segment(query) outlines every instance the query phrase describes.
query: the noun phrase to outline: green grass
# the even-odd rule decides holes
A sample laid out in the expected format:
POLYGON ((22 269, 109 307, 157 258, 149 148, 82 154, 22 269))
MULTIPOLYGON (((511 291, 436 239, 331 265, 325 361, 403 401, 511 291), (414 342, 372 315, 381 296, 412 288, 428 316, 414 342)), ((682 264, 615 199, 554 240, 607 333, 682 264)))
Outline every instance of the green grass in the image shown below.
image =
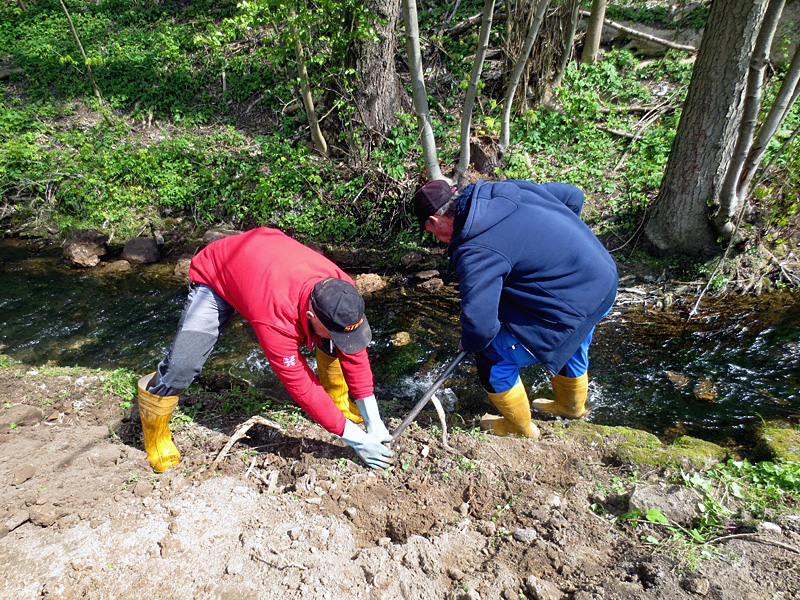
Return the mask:
MULTIPOLYGON (((0 193, 13 199, 12 225, 55 228, 63 233, 82 226, 112 230, 119 240, 139 234, 146 227, 161 229, 182 220, 186 227, 267 225, 287 230, 300 240, 410 248, 418 244, 406 201, 423 170, 418 127, 412 111, 404 113, 366 163, 353 156, 322 159, 312 154, 302 137, 307 126, 302 110, 290 113, 285 108, 298 102, 293 57, 284 31, 271 25, 284 6, 268 0, 238 5, 234 2, 159 3, 152 0, 70 0, 67 4, 107 110, 101 119, 86 69, 58 1, 42 0, 22 11, 15 2, 0 6, 0 48, 22 72, 0 81, 0 193), (250 112, 270 116, 253 126, 239 119, 250 112)), ((565 181, 582 187, 592 201, 583 218, 600 233, 610 229, 626 239, 638 228, 643 212, 658 190, 680 113, 669 109, 640 131, 641 112, 623 110, 628 105, 661 103, 651 90, 651 82, 670 82, 679 90, 669 103, 679 105, 691 75, 691 66, 680 62, 684 55, 673 51, 643 68, 629 52, 607 52, 596 66, 569 67, 559 96, 564 113, 534 109, 513 116, 507 167, 496 176, 565 181), (638 134, 633 142, 608 130, 638 134)), ((440 161, 444 166, 458 160, 460 94, 471 68, 477 35, 454 39, 434 36, 450 9, 435 5, 420 10, 422 36, 433 44, 446 77, 427 82, 440 161)), ((338 61, 349 40, 333 16, 358 6, 348 0, 315 4, 317 12, 301 11, 302 37, 308 48, 309 70, 315 90, 349 90, 352 75, 338 61)), ((786 192, 779 198, 765 187, 768 220, 775 228, 786 227, 797 209, 799 152, 797 141, 775 162, 785 177, 786 192)), ((488 97, 472 118, 480 132, 497 135, 502 103, 488 97)), ((621 9, 643 22, 662 20, 663 13, 637 1, 621 9)), ((343 127, 328 140, 332 147, 354 149, 353 135, 343 127)), ((462 2, 452 23, 483 9, 480 1, 462 2)), ((677 28, 697 27, 706 13, 695 11, 684 14, 677 28)), ((790 130, 800 119, 800 107, 794 107, 786 123, 790 130)), ((349 106, 344 92, 333 99, 342 108, 349 106)), ((500 44, 501 30, 495 30, 492 44, 500 44)), ((348 117, 346 109, 337 113, 344 124, 348 117)), ((357 27, 353 36, 368 33, 357 27)))

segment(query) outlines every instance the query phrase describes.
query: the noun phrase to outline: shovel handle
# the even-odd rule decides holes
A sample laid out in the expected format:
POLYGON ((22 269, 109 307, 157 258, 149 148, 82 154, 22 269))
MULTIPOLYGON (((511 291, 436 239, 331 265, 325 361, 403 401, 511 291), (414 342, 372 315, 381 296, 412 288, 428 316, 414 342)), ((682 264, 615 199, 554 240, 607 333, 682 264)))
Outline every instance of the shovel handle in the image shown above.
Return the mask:
POLYGON ((418 414, 466 355, 467 351, 460 351, 458 355, 448 364, 444 371, 431 387, 414 407, 401 424, 396 429, 391 436, 393 442, 397 439, 416 417, 418 414))

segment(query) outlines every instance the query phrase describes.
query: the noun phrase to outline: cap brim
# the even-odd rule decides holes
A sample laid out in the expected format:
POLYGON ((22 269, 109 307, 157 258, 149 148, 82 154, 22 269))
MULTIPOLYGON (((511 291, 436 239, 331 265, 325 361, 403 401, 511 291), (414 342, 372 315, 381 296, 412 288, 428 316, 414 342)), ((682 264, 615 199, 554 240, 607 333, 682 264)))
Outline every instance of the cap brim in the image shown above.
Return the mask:
POLYGON ((365 316, 364 321, 356 330, 349 332, 340 332, 328 330, 335 347, 346 354, 352 354, 360 351, 368 346, 372 338, 372 331, 365 316))

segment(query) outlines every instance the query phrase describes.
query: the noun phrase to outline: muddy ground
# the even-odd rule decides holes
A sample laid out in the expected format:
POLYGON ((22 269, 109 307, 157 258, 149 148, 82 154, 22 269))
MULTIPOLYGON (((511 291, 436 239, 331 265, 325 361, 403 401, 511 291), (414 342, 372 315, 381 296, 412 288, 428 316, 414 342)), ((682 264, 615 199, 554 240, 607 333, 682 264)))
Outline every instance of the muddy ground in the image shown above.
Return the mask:
POLYGON ((800 509, 763 524, 738 511, 724 539, 692 551, 671 539, 664 527, 644 523, 635 528, 617 518, 628 510, 631 491, 663 488, 674 470, 620 463, 613 451, 616 436, 585 435, 585 429, 557 422, 540 422, 543 435, 539 442, 450 431, 448 452, 426 411, 396 444, 398 463, 390 472, 374 472, 353 461, 353 450, 302 416, 274 427, 257 423, 211 468, 246 416, 214 411, 214 421, 175 423, 175 440, 184 456, 179 466, 158 476, 151 471, 142 448, 140 428, 121 398, 105 392, 102 372, 30 367, 16 362, 0 368, 0 599, 41 599, 342 599, 686 599, 690 598, 767 600, 800 598, 800 509))

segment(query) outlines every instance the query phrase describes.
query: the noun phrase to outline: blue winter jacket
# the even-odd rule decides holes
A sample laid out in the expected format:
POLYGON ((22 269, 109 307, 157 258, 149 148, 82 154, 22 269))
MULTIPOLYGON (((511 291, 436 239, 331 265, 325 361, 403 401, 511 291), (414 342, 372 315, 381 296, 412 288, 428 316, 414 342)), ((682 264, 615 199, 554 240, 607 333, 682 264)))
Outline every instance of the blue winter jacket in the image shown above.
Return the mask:
POLYGON ((615 261, 580 217, 584 196, 580 189, 565 183, 538 184, 522 180, 509 180, 501 182, 480 181, 464 190, 462 205, 467 213, 456 217, 456 230, 449 246, 450 256, 458 274, 461 303, 462 345, 466 351, 479 352, 491 343, 503 323, 526 348, 552 373, 560 371, 599 320, 606 314, 615 299, 618 277, 615 261))

